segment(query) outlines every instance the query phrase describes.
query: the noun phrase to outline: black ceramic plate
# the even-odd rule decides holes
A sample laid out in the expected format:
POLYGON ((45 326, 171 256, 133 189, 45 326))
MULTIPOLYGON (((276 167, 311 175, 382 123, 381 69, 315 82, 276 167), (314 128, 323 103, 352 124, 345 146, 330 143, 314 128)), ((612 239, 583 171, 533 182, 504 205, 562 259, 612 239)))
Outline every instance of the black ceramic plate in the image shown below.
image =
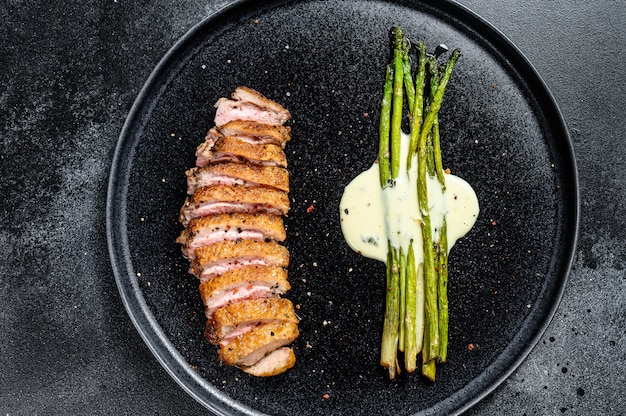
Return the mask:
POLYGON ((568 134, 554 100, 531 65, 507 39, 480 18, 455 3, 440 1, 316 1, 239 2, 202 22, 181 39, 156 68, 137 99, 119 139, 111 171, 107 213, 107 225, 112 264, 124 304, 137 329, 162 365, 194 398, 218 414, 353 415, 448 414, 462 412, 490 392, 514 370, 541 336, 560 300, 574 252, 578 222, 578 193, 576 168, 568 134), (416 373, 389 381, 378 363, 384 296, 384 265, 360 257, 347 247, 340 232, 338 206, 344 185, 374 162, 379 101, 388 48, 388 31, 394 25, 401 25, 412 40, 424 39, 431 48, 441 42, 464 51, 448 88, 441 115, 444 164, 475 187, 482 210, 473 231, 454 248, 450 261, 450 346, 448 363, 439 367, 436 384, 426 382, 416 373), (185 170, 194 164, 194 151, 213 121, 213 103, 239 85, 249 85, 290 109, 293 138, 286 149, 292 176, 292 208, 287 221, 292 289, 287 296, 300 306, 301 335, 296 342, 297 366, 285 374, 269 379, 254 378, 219 363, 215 347, 203 340, 204 318, 195 278, 187 273, 187 263, 174 241, 181 229, 176 216, 185 196, 185 170))

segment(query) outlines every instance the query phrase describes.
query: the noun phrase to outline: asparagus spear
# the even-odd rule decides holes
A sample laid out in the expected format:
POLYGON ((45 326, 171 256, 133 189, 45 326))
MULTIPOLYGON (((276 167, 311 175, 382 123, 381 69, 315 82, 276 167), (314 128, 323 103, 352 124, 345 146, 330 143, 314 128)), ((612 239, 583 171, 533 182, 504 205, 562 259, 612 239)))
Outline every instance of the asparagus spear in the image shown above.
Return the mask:
POLYGON ((419 141, 417 145, 418 161, 418 173, 417 190, 420 212, 422 219, 421 224, 424 255, 425 310, 425 326, 424 345, 422 350, 423 364, 438 357, 439 340, 438 331, 437 288, 434 256, 432 232, 429 208, 427 183, 429 174, 428 169, 428 159, 429 155, 428 142, 433 117, 431 112, 436 104, 431 101, 419 137, 419 141))
MULTIPOLYGON (((444 363, 447 359, 448 335, 448 324, 449 320, 448 311, 448 296, 447 292, 448 280, 448 252, 447 229, 447 221, 444 215, 442 226, 439 233, 439 240, 437 244, 438 265, 437 269, 438 277, 438 298, 439 320, 439 330, 440 342, 439 361, 444 363)), ((436 175, 443 192, 446 188, 442 159, 439 129, 438 114, 436 114, 434 119, 433 128, 433 151, 436 175)), ((438 74, 438 67, 435 62, 430 72, 436 73, 435 82, 440 82, 438 74)))
MULTIPOLYGON (((435 114, 432 128, 427 137, 427 168, 429 176, 435 176, 436 172, 436 167, 434 143, 437 140, 435 136, 439 137, 438 114, 435 114)), ((428 70, 430 74, 429 91, 429 109, 433 102, 439 85, 440 77, 438 60, 434 57, 430 57, 427 62, 428 70)))
POLYGON ((423 99, 426 71, 426 47, 424 41, 419 41, 417 44, 418 58, 418 67, 415 85, 415 96, 414 105, 410 108, 411 116, 411 132, 408 155, 407 156, 407 170, 411 168, 413 156, 414 156, 417 148, 417 144, 422 122, 423 106, 424 106, 423 99))
POLYGON ((410 60, 409 55, 409 50, 410 46, 407 40, 406 44, 407 46, 404 51, 402 65, 403 63, 404 82, 405 92, 406 94, 409 111, 412 112, 414 106, 415 98, 415 86, 412 77, 412 72, 410 60))
MULTIPOLYGON (((440 142, 439 121, 437 112, 434 118, 432 130, 432 139, 434 170, 442 187, 442 191, 445 191, 445 180, 443 174, 442 160, 440 142)), ((438 61, 434 58, 429 61, 431 77, 431 100, 434 100, 434 95, 438 88, 441 77, 439 71, 438 61)))
POLYGON ((454 66, 460 54, 460 49, 455 49, 451 55, 446 65, 444 73, 440 81, 435 95, 427 113, 424 119, 420 134, 420 139, 419 143, 426 143, 427 137, 433 125, 435 116, 438 114, 443 100, 443 96, 454 66))
MULTIPOLYGON (((422 354, 423 359, 422 366, 422 375, 428 379, 432 381, 435 381, 436 371, 436 361, 437 360, 433 359, 428 360, 424 358, 425 356, 423 351, 422 354)), ((425 345, 427 344, 425 341, 425 345)))
POLYGON ((399 264, 398 251, 394 249, 390 243, 388 243, 387 268, 387 280, 386 307, 383 328, 380 365, 388 369, 389 378, 392 380, 399 371, 397 356, 399 335, 398 331, 399 327, 399 264))
MULTIPOLYGON (((425 306, 425 337, 422 355, 428 360, 434 359, 438 358, 439 348, 437 290, 437 285, 435 267, 433 242, 430 215, 428 207, 427 183, 426 152, 426 147, 424 142, 418 149, 418 184, 417 188, 420 211, 422 218, 422 230, 424 258, 425 306), (428 341, 428 348, 425 347, 428 341)), ((427 135, 421 135, 425 138, 427 135)))
MULTIPOLYGON (((379 160, 387 159, 379 168, 384 168, 385 172, 381 169, 380 178, 382 187, 387 186, 390 180, 396 179, 400 173, 401 129, 402 118, 404 73, 403 68, 403 58, 408 52, 408 44, 400 28, 396 27, 392 31, 394 49, 392 77, 388 69, 384 89, 384 97, 381 112, 385 114, 385 120, 381 119, 379 145, 379 160), (391 98, 389 103, 389 88, 388 83, 392 83, 391 90, 391 98)), ((381 366, 388 368, 389 376, 392 380, 399 371, 397 356, 401 333, 404 327, 400 320, 400 309, 405 300, 401 295, 401 286, 406 275, 405 264, 401 259, 402 255, 401 249, 388 242, 387 295, 381 347, 381 366)))
POLYGON ((424 279, 424 274, 423 263, 421 263, 417 266, 416 287, 416 349, 417 353, 422 352, 424 343, 425 325, 425 298, 424 294, 425 292, 424 288, 425 284, 424 279))
POLYGON ((379 171, 381 187, 384 188, 388 183, 390 179, 389 146, 390 122, 391 118, 392 83, 393 77, 393 69, 389 64, 386 69, 386 74, 383 91, 383 97, 381 101, 381 114, 379 124, 379 149, 378 153, 379 171))
MULTIPOLYGON (((429 275, 427 269, 426 276, 426 323, 428 338, 428 344, 427 354, 422 353, 423 357, 423 365, 422 372, 426 377, 434 379, 435 367, 430 361, 440 358, 441 334, 445 337, 445 344, 447 349, 447 256, 447 241, 444 241, 446 246, 445 268, 440 263, 440 246, 436 253, 437 270, 446 274, 429 275), (433 302, 437 302, 437 308, 444 308, 438 312, 436 317, 432 308, 433 302), (440 323, 440 316, 444 320, 440 323), (436 285, 436 289, 432 286, 436 285)), ((452 54, 446 65, 444 73, 438 84, 423 125, 418 146, 418 155, 422 155, 424 150, 421 146, 426 144, 427 138, 436 118, 442 102, 446 86, 450 78, 454 65, 460 54, 457 48, 452 54)), ((426 236, 431 233, 429 220, 424 222, 423 231, 425 250, 425 268, 427 263, 435 263, 432 251, 432 236, 426 236), (431 257, 431 261, 427 262, 426 257, 431 257), (427 251, 431 251, 430 255, 427 251)), ((425 185, 422 179, 426 179, 426 167, 420 164, 419 170, 420 178, 418 182, 418 196, 423 217, 428 205, 421 205, 428 203, 427 196, 424 198, 425 185)), ((443 355, 445 361, 447 352, 443 355)))
POLYGON ((448 323, 449 319, 448 312, 448 297, 447 293, 448 279, 448 253, 447 230, 447 222, 444 216, 437 249, 438 253, 438 286, 439 336, 440 340, 439 359, 440 362, 445 362, 447 359, 448 335, 448 323))
POLYGON ((393 35, 394 53, 393 61, 394 69, 393 92, 391 119, 391 179, 397 178, 400 172, 401 130, 401 126, 403 114, 403 88, 404 84, 403 65, 403 57, 408 51, 407 41, 399 27, 394 27, 392 31, 393 35))
POLYGON ((408 372, 412 372, 416 370, 417 366, 416 360, 419 352, 417 344, 418 336, 422 337, 417 331, 417 275, 413 245, 413 241, 411 239, 407 254, 407 269, 406 273, 407 279, 405 290, 405 312, 404 316, 405 334, 405 368, 408 372))
POLYGON ((399 249, 399 309, 398 313, 399 319, 399 334, 398 349, 401 353, 405 351, 405 344, 406 330, 405 321, 407 298, 406 299, 407 277, 407 259, 401 246, 399 249))

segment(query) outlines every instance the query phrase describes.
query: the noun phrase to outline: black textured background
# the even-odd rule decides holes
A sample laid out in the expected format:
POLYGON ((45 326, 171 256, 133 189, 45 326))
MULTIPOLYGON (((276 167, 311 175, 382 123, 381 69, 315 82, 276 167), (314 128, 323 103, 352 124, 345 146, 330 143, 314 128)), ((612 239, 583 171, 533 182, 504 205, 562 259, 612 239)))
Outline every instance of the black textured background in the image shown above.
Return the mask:
MULTIPOLYGON (((5 2, 0 5, 2 58, 0 94, 2 148, 0 170, 2 197, 0 331, 0 414, 199 414, 205 411, 169 378, 146 348, 123 309, 109 264, 104 224, 104 212, 108 174, 115 143, 132 102, 154 66, 175 41, 202 18, 227 2, 108 2, 54 3, 42 2, 5 2)), ((626 387, 620 373, 625 361, 624 264, 624 132, 625 70, 618 65, 625 59, 624 9, 614 2, 497 2, 484 0, 462 2, 494 24, 521 48, 545 79, 563 110, 577 151, 582 193, 582 226, 577 260, 561 305, 552 324, 527 360, 502 386, 469 413, 474 414, 622 414, 626 404, 620 392, 626 387)), ((365 127, 356 119, 351 133, 365 127)), ((311 200, 323 200, 326 195, 310 195, 311 200)), ((330 323, 330 336, 336 336, 337 329, 330 323)), ((351 68, 336 68, 336 75, 351 68)), ((322 305, 327 299, 313 300, 322 305)))

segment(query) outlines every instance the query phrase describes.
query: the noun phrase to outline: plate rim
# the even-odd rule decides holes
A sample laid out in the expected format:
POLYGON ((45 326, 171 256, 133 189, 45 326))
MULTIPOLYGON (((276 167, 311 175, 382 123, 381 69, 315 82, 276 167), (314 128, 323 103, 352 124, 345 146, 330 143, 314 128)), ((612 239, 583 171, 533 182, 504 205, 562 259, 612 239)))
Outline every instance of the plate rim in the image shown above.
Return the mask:
MULTIPOLYGON (((128 183, 136 140, 143 130, 143 123, 151 114, 154 106, 145 107, 145 103, 154 103, 159 100, 151 97, 155 94, 159 97, 170 81, 186 64, 199 46, 196 41, 213 21, 242 13, 255 0, 237 0, 204 17, 175 42, 153 69, 141 89, 129 111, 117 141, 110 168, 106 202, 106 234, 110 261, 122 302, 130 319, 146 345, 167 373, 194 399, 209 410, 221 415, 264 414, 229 397, 193 371, 190 366, 172 344, 152 315, 136 279, 127 238, 126 205, 128 183), (184 50, 188 59, 181 60, 176 57, 184 50), (212 401, 205 398, 206 392, 210 393, 212 401), (142 128, 136 131, 137 122, 142 128), (125 167, 122 161, 128 161, 125 167)), ((421 5, 433 11, 452 16, 468 30, 477 31, 501 54, 514 59, 510 65, 521 72, 524 80, 533 84, 532 92, 542 92, 541 110, 549 109, 552 116, 550 126, 556 126, 562 141, 558 143, 559 151, 552 156, 559 159, 561 169, 568 168, 566 172, 557 172, 568 180, 571 190, 567 212, 569 234, 559 240, 568 243, 559 249, 565 256, 563 272, 550 281, 545 280, 537 299, 547 290, 551 290, 553 302, 540 308, 534 306, 512 339, 505 348, 482 372, 461 388, 443 400, 417 414, 439 414, 443 409, 450 414, 459 414, 468 410, 494 391, 520 366, 541 339, 560 305, 574 262, 579 235, 580 217, 580 194, 578 172, 572 140, 563 115, 554 96, 537 70, 519 48, 503 33, 488 21, 465 6, 453 0, 382 0, 378 2, 402 5, 415 9, 421 5)), ((296 2, 289 0, 274 0, 255 6, 263 10, 269 10, 296 2)), ((307 0, 300 3, 312 3, 326 0, 307 0)))

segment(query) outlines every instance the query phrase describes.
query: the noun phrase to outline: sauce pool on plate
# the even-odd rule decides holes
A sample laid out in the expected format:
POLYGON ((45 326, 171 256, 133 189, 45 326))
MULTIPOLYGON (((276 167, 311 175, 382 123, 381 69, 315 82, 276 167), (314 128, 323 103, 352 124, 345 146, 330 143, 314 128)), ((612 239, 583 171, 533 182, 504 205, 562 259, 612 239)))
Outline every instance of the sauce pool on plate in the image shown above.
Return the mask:
MULTIPOLYGON (((350 247, 358 253, 366 257, 386 262, 389 241, 395 247, 403 247, 406 253, 409 245, 413 240, 416 264, 421 264, 423 255, 421 229, 421 217, 417 196, 417 159, 414 158, 411 169, 407 172, 406 163, 402 164, 399 175, 392 184, 381 189, 379 175, 379 166, 377 162, 356 177, 346 186, 340 204, 340 219, 343 236, 350 247)), ((479 212, 478 200, 472 187, 460 177, 450 174, 445 174, 446 189, 442 193, 442 187, 436 178, 429 178, 427 185, 433 238, 437 242, 440 228, 445 214, 447 225, 448 251, 452 248, 455 242, 469 232, 476 220, 479 212)), ((402 133, 402 146, 408 146, 409 135, 402 133)))

